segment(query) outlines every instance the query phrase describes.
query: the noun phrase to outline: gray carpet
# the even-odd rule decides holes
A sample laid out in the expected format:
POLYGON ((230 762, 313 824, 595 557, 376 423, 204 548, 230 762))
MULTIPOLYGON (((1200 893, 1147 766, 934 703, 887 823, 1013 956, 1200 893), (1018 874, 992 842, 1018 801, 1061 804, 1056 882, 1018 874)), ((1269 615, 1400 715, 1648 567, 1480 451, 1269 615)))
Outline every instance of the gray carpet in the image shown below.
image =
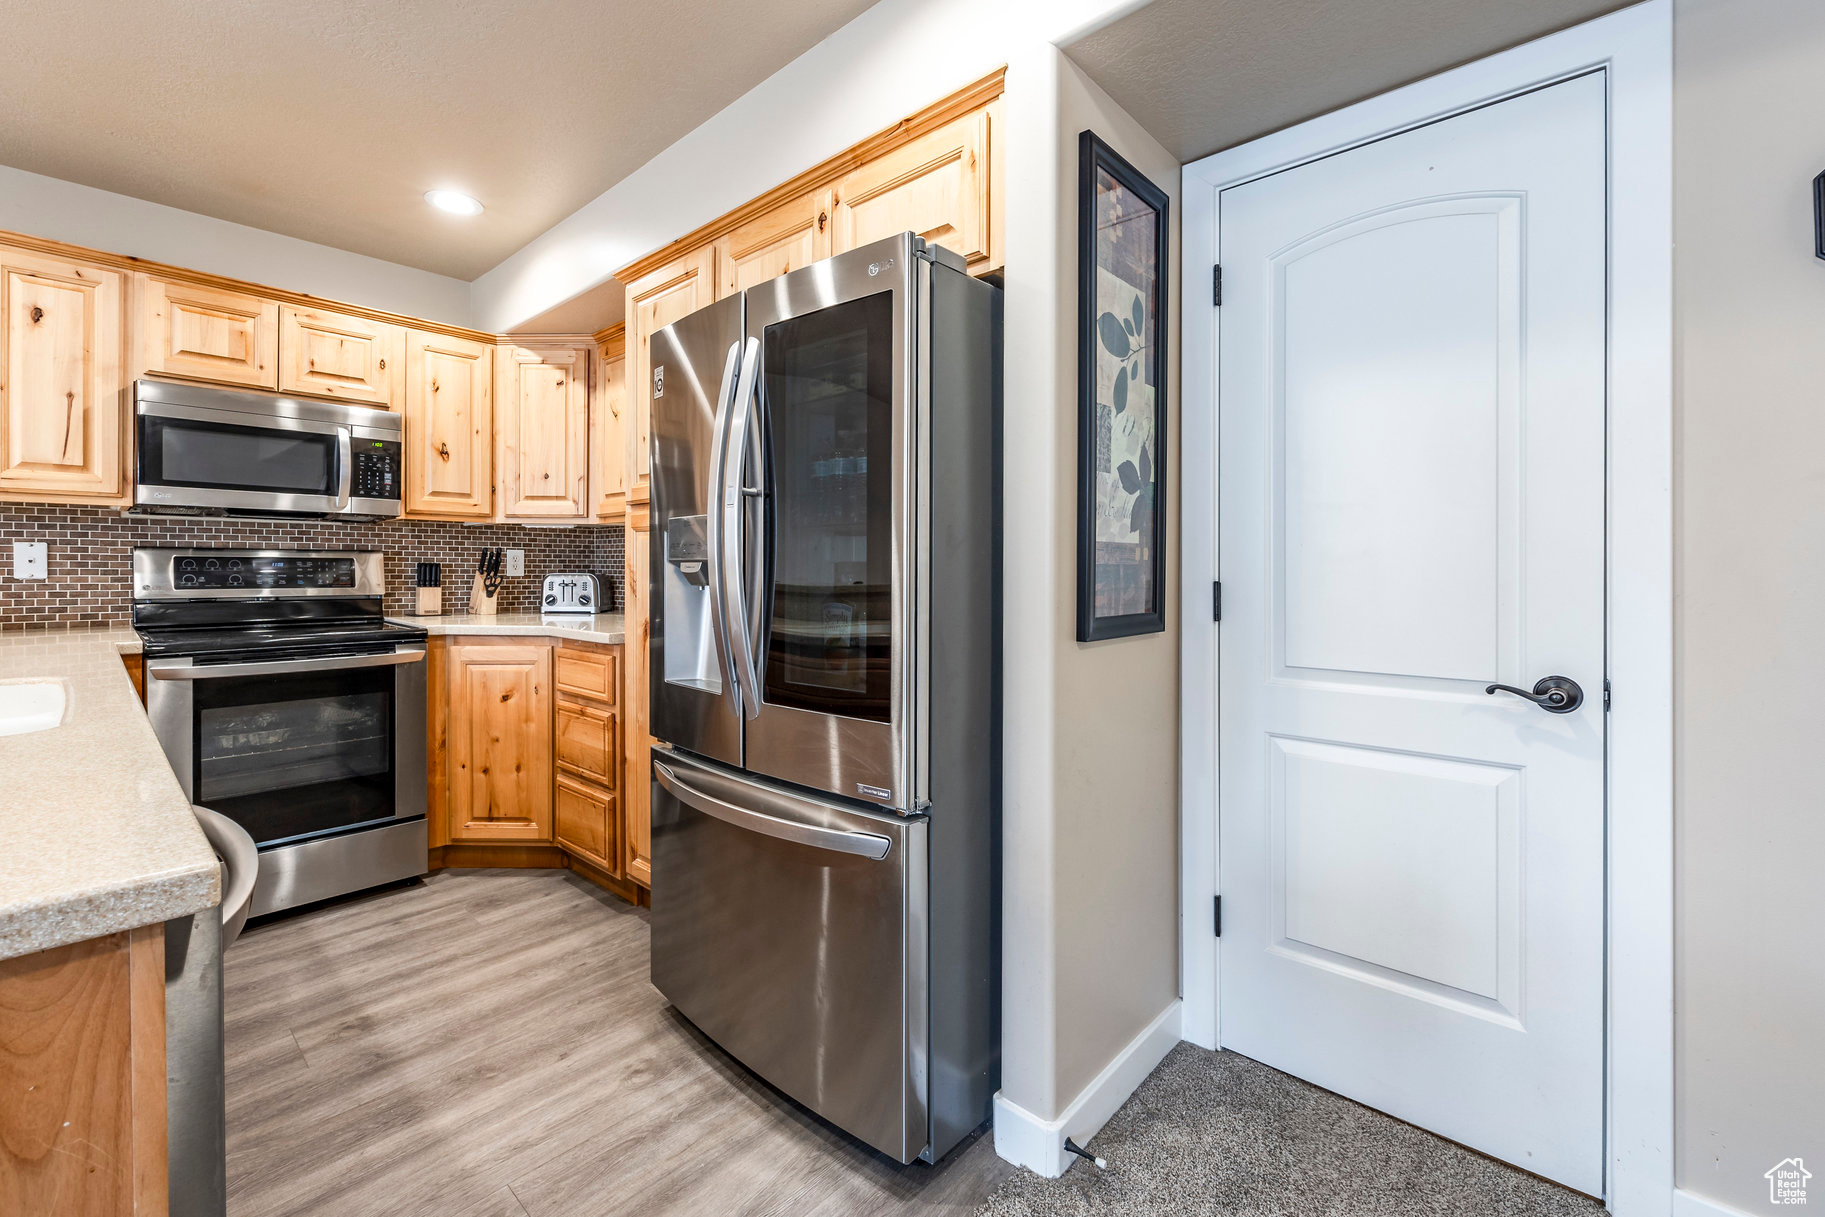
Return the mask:
POLYGON ((1047 1180, 1024 1170, 1007 1179, 978 1210, 980 1217, 1071 1217, 1083 1214, 1206 1214, 1247 1217, 1602 1217, 1601 1204, 1231 1052, 1212 1053, 1181 1042, 1087 1147, 1110 1163, 1106 1172, 1080 1160, 1060 1179, 1047 1180))

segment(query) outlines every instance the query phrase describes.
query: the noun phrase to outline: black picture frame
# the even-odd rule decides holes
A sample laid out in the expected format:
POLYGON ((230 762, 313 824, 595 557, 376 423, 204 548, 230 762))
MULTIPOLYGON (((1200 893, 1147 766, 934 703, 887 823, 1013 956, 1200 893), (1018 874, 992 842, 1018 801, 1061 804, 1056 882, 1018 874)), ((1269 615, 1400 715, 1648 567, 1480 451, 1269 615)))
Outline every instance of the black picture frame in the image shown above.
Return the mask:
MULTIPOLYGON (((1079 360, 1078 373, 1078 560, 1077 641, 1088 642, 1161 632, 1165 629, 1166 462, 1170 220, 1168 195, 1092 131, 1080 133, 1078 261, 1079 360), (1099 303, 1099 259, 1107 242, 1099 240, 1099 179, 1105 177, 1155 216, 1149 255, 1151 290, 1135 287, 1133 309, 1151 309, 1151 330, 1143 312, 1116 319, 1106 343, 1099 303), (1148 576, 1142 604, 1117 576, 1123 564, 1098 562, 1098 517, 1127 510, 1131 519, 1141 518, 1141 494, 1147 495, 1144 524, 1133 535, 1146 537, 1146 553, 1127 567, 1148 576), (1126 374, 1132 367, 1148 391, 1140 407, 1154 411, 1146 443, 1138 449, 1139 460, 1120 462, 1116 471, 1101 467, 1112 459, 1117 416, 1125 413, 1126 374), (1108 403, 1099 402, 1101 360, 1105 351, 1121 364, 1121 380, 1108 403), (1099 501, 1112 487, 1103 475, 1116 476, 1127 501, 1099 501), (1131 354, 1117 357, 1110 342, 1125 332, 1131 354), (1103 444, 1102 408, 1108 408, 1111 443, 1103 444), (1129 490, 1130 473, 1139 490, 1129 490)), ((1125 253, 1131 257, 1139 247, 1129 240, 1125 253)), ((1108 549, 1119 552, 1121 543, 1104 542, 1108 549)))

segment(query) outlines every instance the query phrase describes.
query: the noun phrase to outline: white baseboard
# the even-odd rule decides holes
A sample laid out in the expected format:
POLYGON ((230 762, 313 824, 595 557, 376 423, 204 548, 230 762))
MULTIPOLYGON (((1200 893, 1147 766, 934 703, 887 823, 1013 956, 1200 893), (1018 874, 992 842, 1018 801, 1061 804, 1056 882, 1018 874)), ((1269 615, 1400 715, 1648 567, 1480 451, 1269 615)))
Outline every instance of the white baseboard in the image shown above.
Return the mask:
POLYGON ((1750 1217, 1740 1210, 1683 1190, 1676 1189, 1673 1194, 1672 1217, 1750 1217))
POLYGON ((1071 1161, 1062 1144, 1067 1137, 1082 1145, 1100 1130, 1181 1038, 1182 1002, 1175 999, 1092 1080, 1055 1119, 1045 1121, 999 1092, 994 1097, 994 1146, 999 1157, 1049 1178, 1061 1176, 1071 1161))

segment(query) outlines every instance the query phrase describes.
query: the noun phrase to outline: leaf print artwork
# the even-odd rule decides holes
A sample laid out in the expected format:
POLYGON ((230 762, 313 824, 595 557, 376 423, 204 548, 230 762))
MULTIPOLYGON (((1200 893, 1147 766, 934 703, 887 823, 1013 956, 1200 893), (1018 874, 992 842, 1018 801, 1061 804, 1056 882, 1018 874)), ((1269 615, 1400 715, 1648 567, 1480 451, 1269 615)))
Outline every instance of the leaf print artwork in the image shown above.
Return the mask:
POLYGON ((1159 552, 1162 384, 1164 340, 1163 317, 1166 197, 1087 130, 1079 140, 1085 156, 1080 218, 1081 324, 1080 441, 1085 450, 1081 462, 1079 640, 1090 641, 1163 628, 1162 575, 1159 552))

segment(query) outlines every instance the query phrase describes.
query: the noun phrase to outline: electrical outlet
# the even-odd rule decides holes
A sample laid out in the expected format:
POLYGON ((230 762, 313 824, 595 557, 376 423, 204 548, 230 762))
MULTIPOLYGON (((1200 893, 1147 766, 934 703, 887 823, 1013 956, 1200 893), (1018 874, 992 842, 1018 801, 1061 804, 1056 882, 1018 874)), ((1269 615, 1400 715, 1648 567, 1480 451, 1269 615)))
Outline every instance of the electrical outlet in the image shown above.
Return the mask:
POLYGON ((502 572, 503 576, 524 576, 524 549, 505 549, 502 572))
POLYGON ((45 580, 48 576, 48 544, 43 542, 20 542, 13 543, 13 577, 17 580, 45 580))

